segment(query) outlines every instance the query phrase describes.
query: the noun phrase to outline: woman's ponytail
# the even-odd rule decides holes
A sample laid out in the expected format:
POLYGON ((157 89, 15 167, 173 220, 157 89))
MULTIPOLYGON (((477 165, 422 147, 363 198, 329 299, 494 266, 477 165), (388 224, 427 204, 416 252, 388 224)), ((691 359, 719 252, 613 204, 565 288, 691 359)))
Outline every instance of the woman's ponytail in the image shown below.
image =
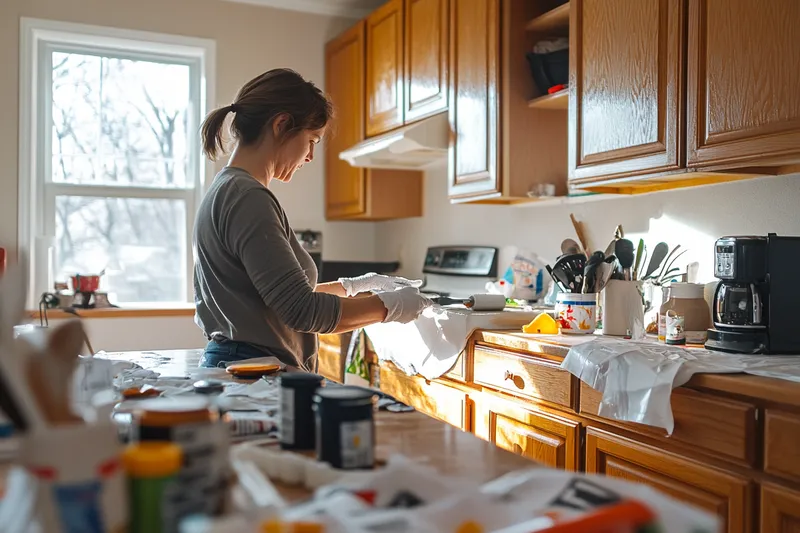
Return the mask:
POLYGON ((203 152, 210 160, 215 161, 220 153, 224 152, 223 147, 223 128, 225 120, 228 114, 232 110, 232 106, 228 106, 216 109, 207 115, 202 124, 201 131, 201 135, 203 146, 203 152))

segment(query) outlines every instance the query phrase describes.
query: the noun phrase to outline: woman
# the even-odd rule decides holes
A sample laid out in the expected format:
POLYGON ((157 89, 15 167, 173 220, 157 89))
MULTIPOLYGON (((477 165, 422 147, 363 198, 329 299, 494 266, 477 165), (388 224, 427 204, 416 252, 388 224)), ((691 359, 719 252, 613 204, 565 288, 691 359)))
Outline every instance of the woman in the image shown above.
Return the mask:
POLYGON ((203 152, 214 161, 223 148, 222 131, 227 115, 234 113, 230 128, 235 144, 228 165, 218 173, 200 205, 193 234, 195 319, 209 340, 200 366, 215 367, 225 362, 273 355, 287 364, 307 370, 316 369, 317 333, 339 333, 380 322, 411 322, 431 303, 414 288, 420 284, 401 278, 371 274, 317 285, 317 270, 311 257, 300 245, 276 196, 268 189, 272 180, 289 182, 296 170, 313 160, 315 147, 323 138, 332 115, 332 105, 315 85, 288 69, 274 69, 259 76, 242 87, 233 104, 210 112, 202 126, 203 152), (384 291, 374 295, 354 296, 371 291, 384 291))

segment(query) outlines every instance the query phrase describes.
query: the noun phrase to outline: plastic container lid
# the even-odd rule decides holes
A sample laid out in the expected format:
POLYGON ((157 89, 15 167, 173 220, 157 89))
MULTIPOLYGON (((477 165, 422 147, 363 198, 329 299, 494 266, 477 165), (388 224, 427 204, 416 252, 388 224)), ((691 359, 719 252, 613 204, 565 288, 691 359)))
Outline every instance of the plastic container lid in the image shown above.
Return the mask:
POLYGON ((340 386, 328 388, 320 388, 315 395, 315 401, 319 402, 324 401, 330 401, 333 403, 337 403, 343 406, 365 406, 374 402, 376 396, 375 392, 365 388, 353 386, 340 386))
POLYGON ((149 426, 171 426, 176 424, 202 422, 211 421, 212 415, 208 401, 205 397, 199 395, 195 396, 157 398, 139 401, 138 410, 141 414, 139 423, 149 426))
POLYGON ((224 390, 224 385, 222 382, 210 380, 198 380, 193 385, 194 392, 205 395, 217 394, 221 394, 224 390))
POLYGON ((182 464, 183 454, 179 445, 167 442, 141 442, 127 446, 122 455, 122 460, 127 473, 134 477, 153 478, 169 476, 180 470, 182 464))
POLYGON ((674 282, 669 285, 670 294, 669 295, 670 298, 685 299, 696 299, 694 298, 704 299, 704 285, 700 284, 679 282, 674 282))
POLYGON ((278 379, 280 386, 292 388, 307 387, 317 387, 321 385, 324 378, 320 375, 306 372, 295 372, 291 373, 282 374, 278 379))

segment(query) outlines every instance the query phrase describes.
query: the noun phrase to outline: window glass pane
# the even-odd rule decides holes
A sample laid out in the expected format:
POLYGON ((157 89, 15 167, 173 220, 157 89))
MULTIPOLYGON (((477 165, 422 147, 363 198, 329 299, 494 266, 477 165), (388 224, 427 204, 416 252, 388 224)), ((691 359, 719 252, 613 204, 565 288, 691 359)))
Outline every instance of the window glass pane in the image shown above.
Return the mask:
POLYGON ((101 290, 108 291, 111 301, 118 304, 144 302, 186 302, 186 206, 183 200, 56 196, 56 280, 69 282, 69 277, 75 274, 96 274, 105 268, 105 274, 101 281, 101 290))
POLYGON ((85 184, 176 188, 193 187, 194 179, 188 179, 189 144, 195 138, 188 133, 190 110, 190 67, 185 65, 126 59, 109 56, 66 52, 52 52, 52 181, 85 184))

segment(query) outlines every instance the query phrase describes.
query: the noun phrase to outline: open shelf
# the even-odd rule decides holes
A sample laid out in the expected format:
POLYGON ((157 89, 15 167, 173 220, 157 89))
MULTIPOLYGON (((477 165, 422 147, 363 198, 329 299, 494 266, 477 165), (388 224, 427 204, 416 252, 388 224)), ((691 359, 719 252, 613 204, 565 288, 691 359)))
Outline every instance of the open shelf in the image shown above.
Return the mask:
POLYGON ((555 93, 549 94, 531 100, 527 103, 529 108, 546 109, 555 109, 564 110, 568 109, 568 89, 563 89, 555 93))
POLYGON ((545 33, 555 33, 563 30, 565 33, 569 26, 570 3, 568 2, 531 20, 526 26, 526 30, 530 32, 545 33))

